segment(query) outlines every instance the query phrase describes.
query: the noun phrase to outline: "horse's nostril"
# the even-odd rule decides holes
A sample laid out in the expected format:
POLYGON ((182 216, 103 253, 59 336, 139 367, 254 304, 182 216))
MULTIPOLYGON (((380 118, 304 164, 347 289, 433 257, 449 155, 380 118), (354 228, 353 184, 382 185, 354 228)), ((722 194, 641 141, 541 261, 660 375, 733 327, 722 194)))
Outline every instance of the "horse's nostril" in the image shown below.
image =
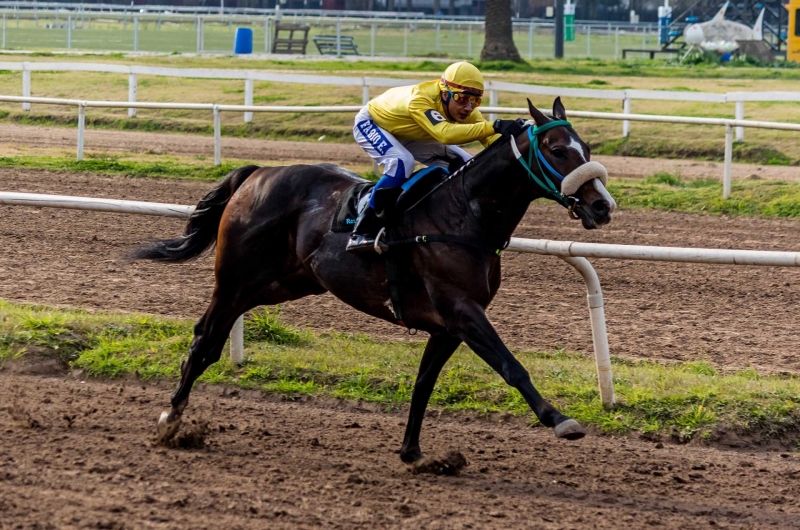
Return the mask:
POLYGON ((592 203, 591 208, 593 212, 597 215, 602 216, 609 214, 609 207, 605 201, 601 200, 597 200, 592 203))

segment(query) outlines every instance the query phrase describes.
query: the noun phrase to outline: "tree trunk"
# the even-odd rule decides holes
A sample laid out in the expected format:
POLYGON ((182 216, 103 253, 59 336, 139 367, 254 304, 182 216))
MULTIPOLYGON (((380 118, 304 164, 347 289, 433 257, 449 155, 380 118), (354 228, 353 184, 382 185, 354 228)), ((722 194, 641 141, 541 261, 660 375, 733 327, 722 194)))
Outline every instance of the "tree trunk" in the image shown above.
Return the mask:
POLYGON ((455 0, 449 0, 449 3, 448 12, 450 16, 454 16, 455 14, 455 0))
POLYGON ((511 0, 486 0, 485 31, 485 43, 481 55, 481 61, 495 61, 506 60, 516 62, 523 62, 513 41, 511 14, 511 0))
POLYGON ((438 15, 441 10, 441 0, 433 0, 433 14, 434 16, 438 15))

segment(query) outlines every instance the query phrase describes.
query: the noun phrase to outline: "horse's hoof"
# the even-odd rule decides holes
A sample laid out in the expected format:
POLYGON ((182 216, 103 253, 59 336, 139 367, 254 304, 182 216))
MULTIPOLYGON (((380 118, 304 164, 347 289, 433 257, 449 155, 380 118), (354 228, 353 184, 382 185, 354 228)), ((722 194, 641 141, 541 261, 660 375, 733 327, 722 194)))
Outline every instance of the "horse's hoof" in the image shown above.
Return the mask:
POLYGON ((160 416, 157 425, 157 434, 156 439, 159 444, 164 443, 172 439, 177 432, 181 422, 179 417, 170 422, 168 411, 163 411, 160 416))
POLYGON ((555 426, 554 431, 556 437, 571 440, 577 440, 583 438, 585 435, 585 429, 575 420, 570 418, 562 422, 555 426))
POLYGON ((412 450, 406 451, 400 453, 400 457, 403 462, 407 464, 413 464, 423 459, 423 455, 419 449, 412 450))

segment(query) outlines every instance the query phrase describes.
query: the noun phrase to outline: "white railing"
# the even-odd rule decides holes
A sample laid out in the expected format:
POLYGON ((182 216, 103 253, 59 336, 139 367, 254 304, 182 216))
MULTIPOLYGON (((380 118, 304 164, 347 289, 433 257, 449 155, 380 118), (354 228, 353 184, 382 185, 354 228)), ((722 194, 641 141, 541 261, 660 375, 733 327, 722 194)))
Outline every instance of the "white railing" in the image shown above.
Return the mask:
MULTIPOLYGON (((362 106, 341 106, 319 107, 232 105, 205 103, 122 102, 10 96, 0 96, 0 102, 21 102, 28 105, 33 103, 74 106, 78 106, 78 120, 77 161, 83 160, 85 137, 85 116, 87 108, 127 108, 174 109, 211 111, 213 115, 214 131, 214 165, 221 165, 221 112, 268 113, 357 113, 362 106)), ((576 118, 603 119, 609 120, 672 123, 719 126, 725 126, 725 150, 723 170, 723 198, 730 199, 732 183, 733 128, 757 128, 793 131, 800 131, 800 124, 697 117, 647 115, 582 111, 569 111, 570 116, 576 118)), ((528 116, 528 108, 498 107, 488 107, 483 110, 491 113, 516 114, 528 116)))
MULTIPOLYGON (((506 250, 518 252, 557 256, 576 268, 584 279, 586 285, 601 402, 606 406, 613 406, 615 399, 602 291, 598 275, 586 258, 602 258, 694 263, 791 267, 800 267, 800 252, 787 252, 715 249, 620 245, 512 238, 506 250)), ((0 204, 77 209, 95 211, 177 217, 186 217, 194 211, 194 206, 107 199, 23 193, 0 192, 0 204)), ((240 363, 244 361, 243 317, 239 316, 231 332, 230 360, 234 363, 240 363)))
MULTIPOLYGON (((0 62, 0 70, 22 71, 22 97, 31 97, 31 71, 82 71, 127 74, 129 78, 129 102, 135 102, 138 90, 137 75, 149 75, 187 78, 244 80, 244 105, 253 105, 253 81, 264 81, 295 84, 362 87, 362 103, 366 104, 370 98, 370 87, 393 87, 419 83, 419 79, 380 78, 374 77, 346 77, 309 74, 290 74, 255 70, 225 69, 178 68, 94 63, 16 62, 0 62)), ((720 104, 735 103, 734 116, 736 120, 744 120, 744 102, 800 102, 800 92, 739 92, 717 93, 685 92, 634 89, 612 90, 554 87, 488 80, 485 85, 490 101, 495 107, 500 92, 538 96, 585 98, 620 101, 624 114, 630 114, 633 100, 682 101, 720 104)), ((624 119, 621 136, 628 137, 630 133, 630 119, 624 119)), ((736 141, 744 141, 744 127, 736 126, 736 141)), ((136 105, 128 105, 128 116, 134 118, 136 105)), ((246 112, 243 117, 245 122, 252 122, 252 115, 246 112)), ((30 110, 30 104, 24 102, 22 110, 30 110)), ((489 115, 490 121, 497 118, 493 115, 489 115)))

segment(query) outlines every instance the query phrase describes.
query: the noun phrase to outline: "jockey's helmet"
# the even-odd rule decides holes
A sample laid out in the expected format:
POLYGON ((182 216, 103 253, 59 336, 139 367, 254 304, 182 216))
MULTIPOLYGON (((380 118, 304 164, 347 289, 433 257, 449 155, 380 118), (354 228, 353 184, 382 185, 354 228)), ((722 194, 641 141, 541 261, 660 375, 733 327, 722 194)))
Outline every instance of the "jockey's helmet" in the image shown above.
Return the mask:
POLYGON ((443 74, 439 82, 441 91, 447 91, 455 93, 462 92, 481 97, 483 95, 484 83, 483 77, 481 73, 475 66, 470 63, 465 61, 450 64, 443 74))

